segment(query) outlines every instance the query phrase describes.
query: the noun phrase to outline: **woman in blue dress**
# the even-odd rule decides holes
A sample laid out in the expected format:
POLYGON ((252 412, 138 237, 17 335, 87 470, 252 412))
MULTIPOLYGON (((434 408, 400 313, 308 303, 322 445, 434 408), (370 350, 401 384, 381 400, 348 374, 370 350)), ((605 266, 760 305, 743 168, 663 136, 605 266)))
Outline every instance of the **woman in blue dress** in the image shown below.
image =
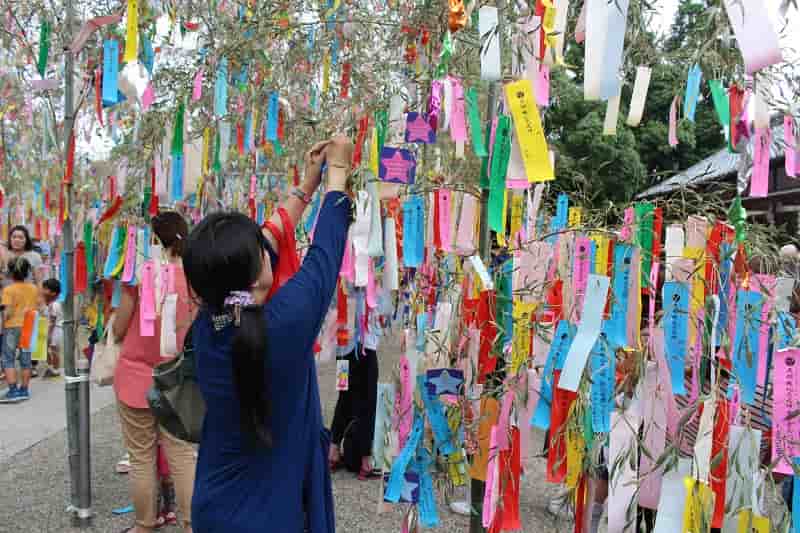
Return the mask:
MULTIPOLYGON (((259 227, 246 216, 236 213, 219 213, 208 216, 190 234, 184 256, 184 269, 190 285, 203 304, 192 330, 198 379, 207 407, 200 446, 192 510, 192 524, 196 533, 303 533, 331 533, 335 531, 332 491, 327 461, 330 438, 323 424, 313 347, 336 286, 351 217, 350 200, 345 192, 353 145, 344 137, 335 137, 318 151, 316 165, 325 159, 329 168, 327 190, 317 221, 313 242, 298 272, 265 303, 273 281, 270 246, 259 227)), ((308 189, 295 195, 307 203, 308 189)))

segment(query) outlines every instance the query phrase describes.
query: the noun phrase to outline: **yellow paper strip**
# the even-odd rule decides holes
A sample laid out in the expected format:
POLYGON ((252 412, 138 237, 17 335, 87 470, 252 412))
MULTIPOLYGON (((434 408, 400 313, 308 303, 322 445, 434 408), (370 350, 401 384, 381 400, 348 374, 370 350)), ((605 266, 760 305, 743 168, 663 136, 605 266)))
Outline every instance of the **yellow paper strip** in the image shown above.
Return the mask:
POLYGON ((201 169, 202 171, 202 175, 206 175, 209 170, 209 152, 210 148, 211 130, 207 126, 204 130, 203 135, 202 160, 202 164, 201 169))
POLYGON ((765 517, 753 514, 750 509, 744 509, 739 513, 738 530, 737 528, 738 533, 770 533, 770 520, 765 517))
POLYGON ((537 304, 515 300, 513 303, 513 310, 514 330, 512 350, 512 375, 518 374, 521 368, 525 367, 531 352, 531 342, 530 327, 533 314, 536 308, 537 304))
POLYGON ((331 59, 329 53, 326 52, 323 61, 323 70, 322 89, 322 93, 327 92, 330 82, 330 75, 331 59))
POLYGON ((535 101, 533 86, 530 80, 524 79, 510 83, 505 86, 506 96, 515 126, 520 149, 525 169, 529 182, 536 183, 555 179, 553 168, 550 161, 547 144, 542 126, 538 108, 535 101))
POLYGON ((124 58, 124 62, 133 62, 137 60, 138 50, 138 0, 128 0, 127 7, 127 19, 126 40, 124 58))
POLYGON ((714 511, 714 494, 709 485, 696 480, 688 476, 684 481, 687 493, 683 524, 683 533, 706 533, 710 532, 711 519, 714 511))
POLYGON ((516 236, 522 227, 523 216, 524 198, 522 194, 515 194, 512 195, 510 234, 511 239, 514 240, 516 236))
POLYGON ((579 433, 571 431, 567 431, 567 476, 565 482, 566 486, 571 489, 576 488, 580 479, 580 475, 583 469, 584 446, 584 440, 579 433))
POLYGON ((571 229, 577 228, 581 225, 582 217, 582 211, 581 207, 570 207, 568 210, 568 227, 571 229))
POLYGON ((593 235, 589 238, 595 243, 596 250, 595 259, 595 273, 602 275, 608 275, 607 268, 608 270, 608 259, 610 244, 609 239, 602 235, 593 235))
POLYGON ((369 166, 371 171, 376 178, 379 174, 379 149, 378 142, 377 129, 373 128, 371 141, 370 148, 370 162, 369 166))

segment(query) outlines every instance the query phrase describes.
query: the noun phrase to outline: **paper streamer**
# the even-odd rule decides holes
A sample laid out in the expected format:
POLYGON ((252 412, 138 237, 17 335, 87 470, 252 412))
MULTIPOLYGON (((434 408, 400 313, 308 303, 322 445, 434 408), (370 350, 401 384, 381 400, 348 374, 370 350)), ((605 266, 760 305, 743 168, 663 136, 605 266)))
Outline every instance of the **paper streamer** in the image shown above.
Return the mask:
POLYGON ((622 94, 618 93, 608 99, 604 121, 603 130, 603 135, 608 136, 616 135, 617 126, 621 96, 622 94))
POLYGON ((663 454, 666 443, 667 413, 667 400, 664 389, 659 386, 660 382, 658 363, 649 361, 645 371, 642 401, 643 427, 643 444, 649 452, 640 454, 639 463, 639 472, 640 482, 638 503, 640 507, 656 510, 660 499, 662 479, 664 470, 663 466, 657 466, 656 460, 663 454))
POLYGON ((772 142, 771 130, 768 126, 763 128, 757 128, 752 139, 753 145, 753 163, 751 180, 750 185, 750 197, 764 198, 768 196, 769 188, 770 147, 772 142))
POLYGON ((773 411, 772 460, 778 462, 774 471, 788 475, 792 475, 791 462, 795 457, 800 456, 800 420, 795 416, 791 417, 800 407, 800 350, 793 348, 777 351, 774 355, 774 370, 773 375, 774 385, 773 411))
POLYGON ((770 11, 761 0, 725 0, 724 4, 735 36, 744 60, 746 72, 750 74, 769 66, 783 61, 781 50, 777 34, 770 20, 770 11))
POLYGON ((561 389, 576 392, 590 352, 600 333, 602 318, 609 287, 609 278, 605 276, 593 275, 589 275, 583 309, 581 315, 583 317, 566 359, 559 384, 561 389))
POLYGON ((127 0, 127 14, 126 37, 124 57, 124 62, 133 62, 137 61, 138 49, 138 0, 127 0))
POLYGON ((515 129, 527 175, 529 181, 536 183, 556 179, 550 159, 538 109, 533 96, 533 88, 530 80, 524 79, 506 85, 505 88, 507 101, 514 120, 515 129))
POLYGON ((665 352, 671 376, 672 390, 673 394, 686 394, 684 379, 684 373, 688 343, 689 299, 689 286, 683 282, 673 281, 664 283, 663 293, 665 352))
POLYGON ((686 118, 692 122, 695 122, 695 114, 699 97, 700 84, 702 75, 702 72, 699 65, 695 64, 689 69, 684 99, 684 111, 686 118))
POLYGON ((661 490, 661 497, 659 502, 655 525, 653 533, 674 533, 683 531, 683 518, 687 492, 684 480, 691 472, 691 459, 685 458, 679 458, 677 468, 667 471, 663 478, 661 490))
MULTIPOLYGON (((726 509, 740 509, 750 506, 753 481, 752 473, 758 470, 760 462, 760 453, 761 431, 756 429, 748 428, 735 425, 731 425, 729 429, 728 446, 731 463, 729 467, 725 488, 726 509)), ((738 524, 738 515, 728 512, 725 517, 722 529, 722 533, 739 533, 738 524)))
POLYGON ((594 433, 609 433, 611 429, 611 413, 613 409, 613 401, 615 382, 615 370, 616 356, 610 349, 605 339, 601 334, 591 353, 591 401, 592 429, 594 433))
POLYGON ((742 401, 747 404, 753 404, 755 400, 755 391, 757 374, 759 337, 763 298, 760 292, 739 290, 736 299, 736 327, 733 351, 733 366, 737 380, 741 387, 742 401))
POLYGON ((584 100, 607 100, 620 92, 620 81, 619 77, 629 1, 625 0, 610 3, 603 0, 586 0, 586 55, 584 69, 584 100))
POLYGON ((632 456, 636 458, 638 447, 638 434, 641 423, 640 415, 633 409, 623 412, 616 410, 611 414, 611 427, 608 462, 610 474, 608 502, 608 533, 636 533, 636 520, 628 521, 627 516, 628 507, 632 506, 636 510, 637 492, 637 471, 631 467, 631 460, 621 460, 631 449, 632 456))
POLYGON ((669 145, 674 148, 678 145, 677 126, 678 100, 679 97, 676 95, 673 99, 672 103, 670 107, 669 118, 669 124, 668 137, 669 145))
POLYGON ((644 66, 638 66, 637 70, 630 104, 628 117, 626 123, 632 127, 637 127, 640 123, 642 118, 651 76, 651 68, 644 66))
POLYGON ((103 58, 102 99, 103 105, 115 105, 118 101, 118 91, 119 59, 118 41, 110 39, 104 41, 103 58))
POLYGON ((784 118, 784 129, 785 155, 785 170, 788 177, 796 177, 800 176, 800 136, 797 135, 797 129, 796 124, 791 115, 786 115, 784 118))
POLYGON ((487 81, 499 81, 501 78, 501 65, 499 33, 497 30, 498 22, 498 11, 496 7, 484 6, 479 9, 478 18, 478 27, 481 45, 481 79, 487 81))
POLYGON ((550 425, 551 404, 553 395, 554 379, 554 372, 563 368, 564 361, 574 339, 575 331, 567 321, 561 320, 558 324, 554 333, 547 359, 543 370, 540 388, 540 397, 530 424, 542 430, 547 430, 550 425))

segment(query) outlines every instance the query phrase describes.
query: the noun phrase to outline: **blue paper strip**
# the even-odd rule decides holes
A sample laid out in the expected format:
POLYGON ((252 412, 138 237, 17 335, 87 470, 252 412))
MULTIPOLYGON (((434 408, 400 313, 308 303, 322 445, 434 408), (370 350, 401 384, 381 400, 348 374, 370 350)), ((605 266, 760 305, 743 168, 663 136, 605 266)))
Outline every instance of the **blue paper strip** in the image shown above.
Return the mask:
POLYGON ((267 118, 266 137, 268 141, 276 141, 278 138, 278 122, 279 108, 278 91, 271 91, 269 98, 267 118))
POLYGON ((417 315, 416 322, 417 326, 416 341, 415 347, 418 352, 425 352, 426 333, 428 326, 428 316, 429 316, 427 312, 422 312, 417 315))
POLYGON ((122 281, 116 278, 113 282, 113 288, 111 306, 114 309, 118 309, 121 303, 122 289, 122 281))
POLYGON ((735 375, 739 383, 743 402, 751 405, 755 400, 755 394, 758 360, 759 333, 763 300, 761 293, 753 291, 738 290, 736 301, 736 316, 737 320, 733 356, 733 366, 735 375))
POLYGON ((432 528, 438 526, 439 522, 431 471, 433 460, 430 454, 426 448, 421 447, 414 465, 419 474, 419 514, 420 524, 425 528, 432 528))
POLYGON ((144 66, 148 72, 148 74, 152 75, 154 64, 155 56, 151 41, 145 34, 141 34, 142 52, 142 62, 144 66))
POLYGON ((715 343, 718 348, 721 344, 721 336, 724 331, 728 331, 728 320, 729 316, 728 309, 728 296, 730 289, 730 284, 731 273, 733 269, 733 248, 731 244, 723 243, 720 250, 720 287, 719 291, 720 299, 719 317, 716 332, 716 336, 715 343))
MULTIPOLYGON (((122 239, 122 234, 124 230, 118 226, 115 226, 112 235, 111 243, 109 246, 108 253, 103 271, 103 277, 108 279, 112 277, 113 271, 119 260, 120 249, 121 245, 120 239, 122 239)), ((66 294, 66 291, 62 290, 62 294, 66 294)), ((61 264, 64 264, 63 259, 61 264)))
POLYGON ((425 376, 420 374, 417 378, 417 389, 420 393, 424 404, 428 420, 432 430, 436 446, 440 453, 444 455, 449 455, 457 451, 451 439, 451 433, 442 403, 437 397, 432 397, 428 392, 425 382, 425 376))
POLYGON ((403 205, 404 214, 403 221, 403 259, 405 267, 414 268, 418 267, 422 264, 424 257, 424 204, 423 199, 419 196, 412 196, 403 205))
POLYGON ((253 133, 253 119, 252 112, 248 112, 245 119, 244 144, 245 152, 250 152, 251 140, 253 133))
POLYGON ((590 354, 591 374, 591 402, 592 426, 594 433, 610 433, 610 417, 613 406, 613 402, 615 382, 615 354, 607 342, 606 334, 602 333, 596 342, 590 354))
POLYGON ((107 105, 112 105, 118 103, 119 50, 117 41, 112 39, 104 41, 103 64, 102 95, 102 102, 107 105))
POLYGON ((310 233, 316 220, 318 211, 319 211, 321 200, 321 195, 319 191, 315 193, 314 198, 312 202, 310 211, 308 217, 306 218, 304 226, 306 233, 310 233))
POLYGON ((609 321, 605 326, 612 349, 627 346, 627 317, 628 311, 631 265, 634 249, 631 245, 620 243, 615 243, 613 252, 614 258, 613 262, 612 295, 609 321))
POLYGON ((216 75, 215 86, 215 115, 218 117, 226 116, 227 112, 228 73, 227 64, 227 58, 223 57, 219 62, 216 75))
POLYGON ((178 202, 182 200, 184 195, 184 173, 183 154, 172 154, 171 184, 170 197, 172 202, 178 202))
POLYGON ((540 390, 540 398, 530 424, 543 430, 549 429, 553 384, 553 372, 562 368, 575 334, 576 330, 567 320, 561 320, 558 324, 554 333, 550 348, 543 372, 540 390))
POLYGON ((63 304, 66 300, 66 296, 69 292, 69 286, 70 282, 69 277, 67 273, 67 258, 66 254, 63 250, 60 255, 59 275, 59 279, 62 285, 61 290, 59 294, 58 301, 63 304))
POLYGON ((684 376, 688 343, 689 293, 688 284, 682 282, 672 281, 664 284, 663 293, 665 353, 670 370, 673 394, 686 394, 684 376))
POLYGON ((385 489, 384 499, 389 502, 394 503, 399 502, 403 486, 403 482, 406 470, 415 453, 422 435, 423 429, 423 421, 419 414, 415 412, 412 430, 399 456, 396 457, 392 466, 388 482, 385 489))
MULTIPOLYGON (((794 533, 800 533, 800 476, 794 475, 792 479, 793 488, 792 493, 792 528, 794 533)), ((794 458, 793 463, 795 470, 800 466, 800 458, 794 458)))
POLYGON ((684 100, 684 110, 686 118, 692 122, 695 122, 695 115, 699 94, 702 72, 699 65, 695 64, 689 69, 684 100))
POLYGON ((778 332, 778 341, 776 347, 776 349, 780 350, 788 348, 797 332, 797 322, 793 315, 785 311, 780 311, 778 314, 777 328, 778 332))

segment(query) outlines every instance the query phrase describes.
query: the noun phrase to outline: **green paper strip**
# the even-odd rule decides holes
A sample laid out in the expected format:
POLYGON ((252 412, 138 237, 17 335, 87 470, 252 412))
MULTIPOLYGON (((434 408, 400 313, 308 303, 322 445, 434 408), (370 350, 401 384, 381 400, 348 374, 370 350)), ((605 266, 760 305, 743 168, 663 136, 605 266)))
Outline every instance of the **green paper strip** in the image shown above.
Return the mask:
POLYGON ((383 109, 375 112, 375 116, 374 117, 377 131, 378 143, 378 154, 382 149, 385 142, 386 133, 388 126, 388 114, 387 110, 383 109))
POLYGON ((719 80, 709 80, 708 84, 711 91, 714 107, 718 117, 718 119, 722 126, 728 127, 730 117, 728 96, 726 91, 719 80))
MULTIPOLYGON (((481 157, 481 162, 480 187, 485 190, 488 190, 490 186, 490 182, 489 177, 490 171, 489 166, 490 164, 488 152, 486 155, 481 157)), ((491 140, 490 138, 491 134, 491 128, 487 128, 485 135, 485 145, 489 144, 491 140)))
POLYGON ((648 286, 652 260, 653 235, 654 217, 654 205, 650 203, 636 203, 634 207, 635 213, 635 223, 637 228, 636 235, 636 244, 640 247, 641 259, 641 282, 643 287, 648 286))
POLYGON ((40 32, 39 55, 37 66, 37 69, 41 77, 44 78, 46 70, 50 44, 50 38, 51 30, 50 25, 47 21, 43 21, 41 25, 40 32))
POLYGON ((489 210, 489 225, 491 229, 499 233, 505 233, 505 211, 504 207, 506 186, 505 187, 507 169, 511 148, 511 118, 506 115, 501 115, 498 120, 491 164, 490 187, 488 206, 489 210))
POLYGON ((728 213, 729 219, 735 230, 735 236, 737 243, 743 243, 746 239, 747 235, 746 226, 746 211, 743 207, 741 197, 737 195, 730 208, 728 213))
POLYGON ((94 284, 95 272, 94 245, 93 240, 93 230, 91 222, 88 221, 84 223, 83 234, 83 239, 85 247, 87 270, 87 279, 90 286, 94 284))
POLYGON ((279 140, 276 139, 273 143, 275 154, 278 158, 284 154, 284 151, 279 141, 279 140))
POLYGON ((465 99, 467 107, 469 124, 474 153, 479 157, 487 157, 488 153, 486 149, 488 142, 484 143, 483 137, 481 135, 481 124, 480 115, 478 109, 478 100, 476 88, 468 88, 465 93, 465 99))
POLYGON ((176 113, 172 143, 171 152, 174 155, 178 155, 183 153, 184 139, 184 133, 183 129, 184 121, 185 107, 183 102, 181 102, 178 107, 176 113))
POLYGON ((213 168, 213 172, 217 174, 221 173, 222 167, 220 157, 221 136, 219 130, 217 130, 215 137, 214 157, 213 168))

